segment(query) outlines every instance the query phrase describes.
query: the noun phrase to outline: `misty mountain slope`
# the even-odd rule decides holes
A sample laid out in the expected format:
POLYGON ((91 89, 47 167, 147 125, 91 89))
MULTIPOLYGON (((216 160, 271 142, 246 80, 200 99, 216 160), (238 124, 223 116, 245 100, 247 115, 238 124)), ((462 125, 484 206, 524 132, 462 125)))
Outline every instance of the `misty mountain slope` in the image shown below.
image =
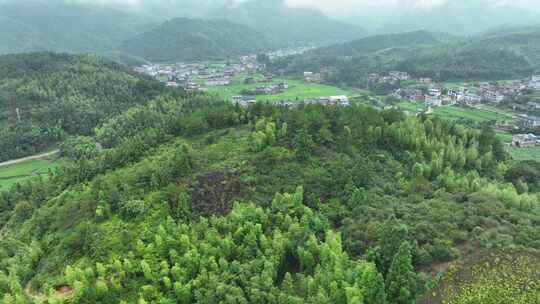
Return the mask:
POLYGON ((0 6, 0 37, 2 42, 0 46, 0 53, 11 53, 41 51, 70 52, 85 52, 104 51, 114 48, 122 41, 137 34, 152 24, 144 19, 114 9, 100 6, 65 4, 54 1, 49 3, 41 2, 27 2, 19 3, 11 2, 0 6))
POLYGON ((438 32, 446 32, 459 35, 468 35, 480 33, 500 25, 507 24, 512 24, 521 25, 537 23, 540 18, 540 14, 531 10, 527 10, 508 5, 493 5, 486 2, 488 1, 448 1, 441 5, 428 8, 416 8, 400 11, 390 17, 385 17, 389 20, 383 24, 379 30, 385 32, 408 31, 412 30, 427 29, 438 32))
POLYGON ((121 51, 152 61, 184 61, 214 59, 240 55, 273 48, 267 37, 248 27, 225 20, 212 20, 177 18, 166 22, 159 26, 124 42, 121 47, 121 51))
POLYGON ((316 53, 321 55, 344 56, 349 56, 372 53, 378 51, 382 51, 393 48, 412 47, 422 45, 429 45, 439 43, 444 39, 447 39, 448 35, 439 34, 426 31, 416 31, 404 33, 371 36, 351 41, 334 45, 316 50, 316 53))
POLYGON ((328 17, 319 11, 311 9, 304 9, 294 8, 286 6, 282 0, 250 0, 231 6, 227 6, 217 11, 216 16, 249 26, 260 32, 261 32, 272 38, 281 46, 298 46, 310 44, 321 45, 330 44, 355 39, 365 35, 364 31, 359 27, 338 21, 328 17))
POLYGON ((494 31, 489 32, 476 38, 474 42, 475 44, 493 48, 506 48, 511 49, 527 58, 532 65, 536 68, 540 68, 540 26, 530 26, 526 27, 511 27, 498 32, 494 31))

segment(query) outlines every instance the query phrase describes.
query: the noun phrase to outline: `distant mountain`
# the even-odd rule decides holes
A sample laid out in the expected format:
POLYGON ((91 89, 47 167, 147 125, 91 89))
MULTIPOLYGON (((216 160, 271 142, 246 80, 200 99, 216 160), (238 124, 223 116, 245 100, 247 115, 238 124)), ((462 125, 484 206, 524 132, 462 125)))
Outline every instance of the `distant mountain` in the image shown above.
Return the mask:
POLYGON ((378 21, 378 25, 371 30, 378 33, 398 32, 416 30, 428 30, 438 32, 445 32, 457 35, 461 35, 465 36, 474 35, 504 24, 526 25, 538 23, 540 19, 540 14, 533 10, 522 9, 512 5, 494 4, 497 1, 474 0, 469 0, 465 1, 445 1, 445 4, 426 7, 411 6, 409 9, 403 7, 398 10, 376 12, 359 12, 358 16, 352 20, 371 20, 370 25, 378 21), (361 14, 369 15, 365 16, 361 14))
POLYGON ((139 33, 153 24, 145 19, 117 10, 100 6, 77 4, 67 4, 56 1, 46 2, 41 1, 17 3, 13 1, 5 4, 0 4, 0 54, 41 51, 70 52, 74 53, 85 52, 99 52, 109 50, 118 46, 120 42, 139 33))
POLYGON ((327 45, 359 38, 365 36, 365 32, 357 26, 341 22, 333 19, 316 10, 308 9, 293 8, 286 5, 283 0, 248 0, 221 8, 216 12, 216 16, 230 20, 250 27, 272 38, 279 46, 327 45))
POLYGON ((185 61, 202 60, 223 58, 265 50, 274 46, 266 36, 248 27, 222 19, 208 20, 201 19, 175 18, 151 30, 138 35, 124 42, 120 48, 124 52, 153 61, 165 62, 170 61, 185 61))

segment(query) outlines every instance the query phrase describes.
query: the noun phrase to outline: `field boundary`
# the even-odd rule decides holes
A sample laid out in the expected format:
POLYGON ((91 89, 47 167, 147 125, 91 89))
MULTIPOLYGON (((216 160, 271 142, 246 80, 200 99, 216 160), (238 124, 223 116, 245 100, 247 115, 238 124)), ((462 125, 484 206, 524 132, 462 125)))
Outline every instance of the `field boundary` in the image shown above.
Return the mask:
POLYGON ((5 167, 21 163, 32 160, 36 160, 56 155, 61 151, 59 150, 55 150, 50 152, 32 156, 27 157, 8 161, 2 162, 0 163, 0 167, 5 167))

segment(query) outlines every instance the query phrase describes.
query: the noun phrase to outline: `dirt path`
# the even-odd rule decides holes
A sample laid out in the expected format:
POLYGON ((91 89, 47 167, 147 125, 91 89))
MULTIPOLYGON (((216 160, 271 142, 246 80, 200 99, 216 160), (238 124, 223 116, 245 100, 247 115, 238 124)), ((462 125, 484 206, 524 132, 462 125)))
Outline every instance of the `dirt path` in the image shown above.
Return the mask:
POLYGON ((4 162, 0 162, 0 167, 5 167, 11 165, 22 163, 27 161, 40 159, 52 156, 59 153, 59 150, 55 150, 50 152, 32 156, 27 157, 8 161, 4 162))

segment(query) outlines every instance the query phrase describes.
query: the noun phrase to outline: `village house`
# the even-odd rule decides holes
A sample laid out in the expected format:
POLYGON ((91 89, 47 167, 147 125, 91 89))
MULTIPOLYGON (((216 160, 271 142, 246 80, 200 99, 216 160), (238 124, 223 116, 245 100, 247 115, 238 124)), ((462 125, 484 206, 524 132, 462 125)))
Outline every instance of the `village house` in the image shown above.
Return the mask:
POLYGON ((440 97, 442 95, 442 91, 440 87, 434 86, 432 85, 428 90, 428 95, 435 97, 440 97))
POLYGON ((438 96, 426 95, 425 98, 425 106, 429 108, 433 108, 442 106, 442 101, 440 97, 438 96))
POLYGON ((431 78, 420 78, 419 81, 424 84, 431 84, 433 83, 433 79, 431 78))
POLYGON ((287 82, 282 82, 278 84, 278 86, 281 91, 286 90, 290 87, 289 86, 287 82))
POLYGON ((507 83, 502 86, 502 90, 504 95, 514 95, 519 93, 522 89, 522 85, 518 82, 511 82, 507 83))
POLYGON ((233 102, 243 107, 247 107, 251 105, 256 103, 256 97, 254 96, 233 96, 233 102))
POLYGON ((276 94, 280 92, 281 92, 280 86, 272 85, 269 86, 261 87, 256 88, 255 93, 259 95, 270 94, 276 94))
POLYGON ((535 128, 540 126, 540 117, 532 116, 527 116, 526 123, 527 126, 530 127, 535 128))
POLYGON ((329 105, 349 106, 350 104, 349 100, 347 96, 342 95, 340 96, 327 96, 321 97, 320 96, 318 104, 329 105))
POLYGON ((230 80, 226 78, 216 78, 214 79, 210 79, 206 81, 206 85, 209 86, 226 86, 230 84, 230 80))
POLYGON ((484 92, 482 96, 483 101, 493 103, 499 103, 503 101, 505 97, 504 96, 504 95, 499 93, 499 92, 491 90, 488 90, 484 92))
POLYGON ((540 104, 536 102, 529 102, 526 104, 529 110, 540 110, 540 104))
POLYGON ((306 82, 321 82, 322 80, 322 75, 319 73, 308 72, 304 72, 304 78, 306 82))
POLYGON ((530 87, 534 89, 540 89, 540 75, 533 75, 531 78, 530 87))
POLYGON ((457 102, 464 105, 471 106, 477 105, 481 103, 482 99, 481 97, 475 94, 469 93, 459 97, 457 101, 457 102))
POLYGON ((534 147, 537 145, 538 141, 537 137, 533 134, 518 134, 513 136, 512 141, 512 145, 517 147, 524 148, 530 147, 534 147))
POLYGON ((410 79, 410 75, 406 72, 396 71, 390 71, 389 74, 389 76, 397 80, 401 81, 405 81, 410 79))

